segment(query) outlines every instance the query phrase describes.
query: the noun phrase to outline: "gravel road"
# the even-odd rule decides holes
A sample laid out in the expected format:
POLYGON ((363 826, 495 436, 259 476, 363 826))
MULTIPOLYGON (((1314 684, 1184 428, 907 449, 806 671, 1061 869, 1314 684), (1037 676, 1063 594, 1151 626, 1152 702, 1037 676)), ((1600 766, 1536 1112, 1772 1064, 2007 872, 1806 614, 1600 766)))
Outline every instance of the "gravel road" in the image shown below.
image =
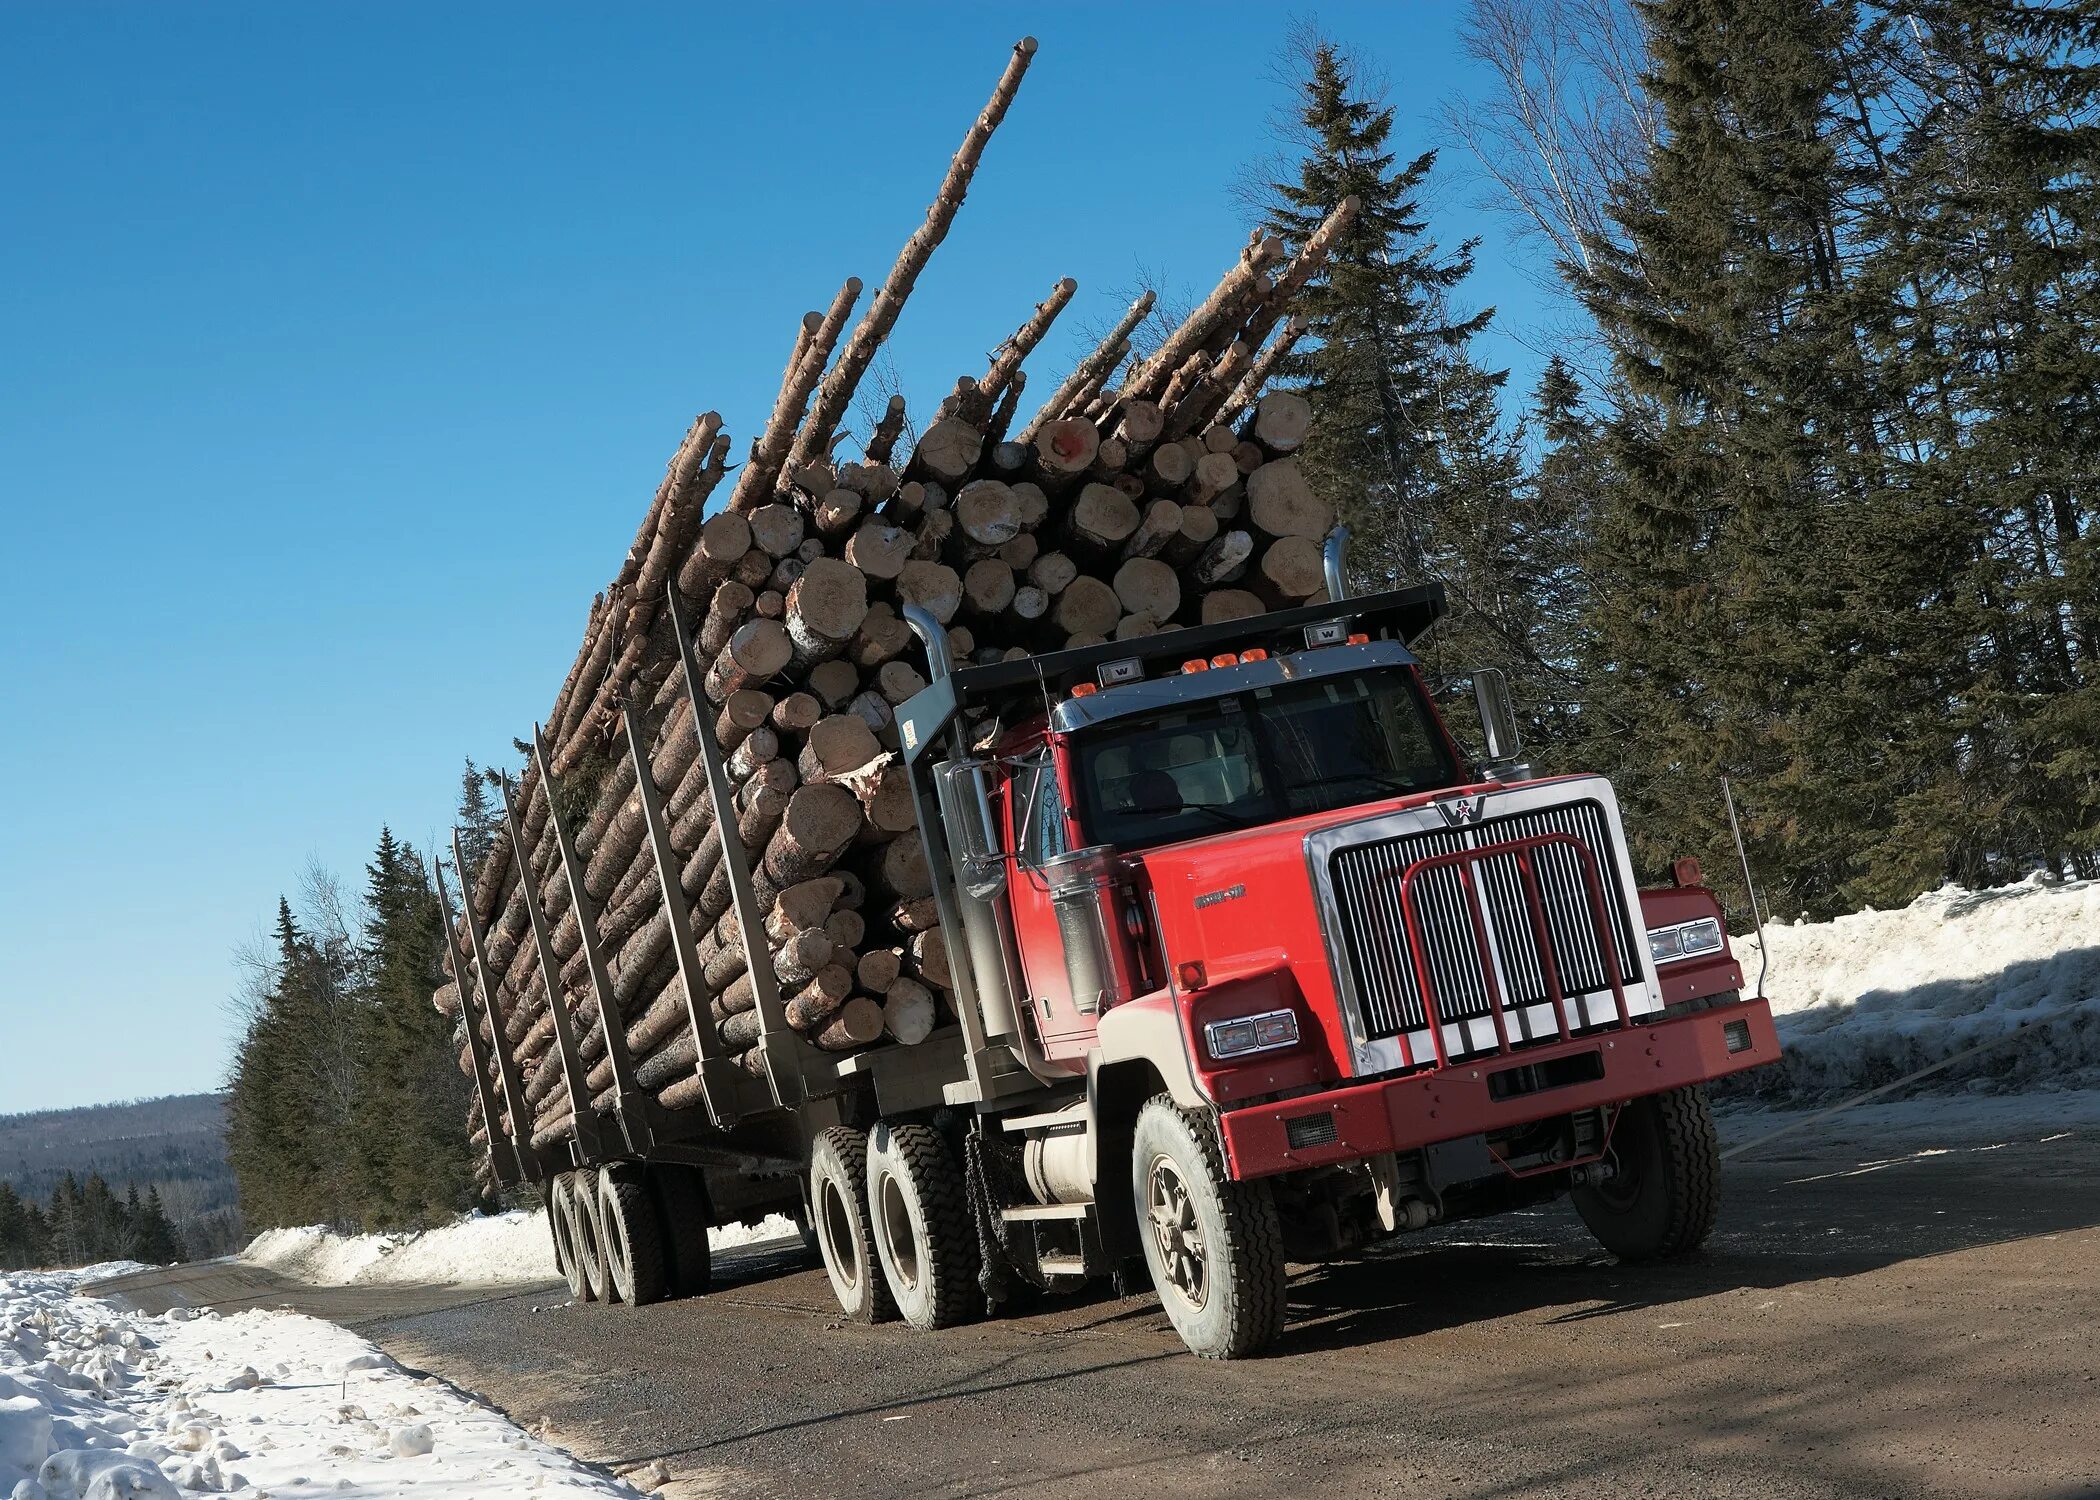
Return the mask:
POLYGON ((795 1496, 1374 1496, 2049 1497, 2100 1495, 2100 1134, 2027 1128, 1944 1145, 1808 1130, 1729 1164, 1721 1228, 1700 1261, 1662 1269, 1622 1268, 1594 1248, 1567 1207, 1422 1234, 1370 1259, 1295 1274, 1289 1331, 1274 1357, 1224 1366, 1186 1357, 1151 1298, 1055 1299, 1034 1314, 931 1335, 841 1325, 820 1270, 791 1242, 725 1254, 710 1297, 640 1310, 569 1305, 559 1288, 307 1288, 228 1264, 131 1278, 119 1288, 140 1304, 288 1305, 351 1324, 401 1359, 477 1392, 581 1454, 623 1468, 661 1458, 675 1477, 666 1494, 753 1500, 795 1496))

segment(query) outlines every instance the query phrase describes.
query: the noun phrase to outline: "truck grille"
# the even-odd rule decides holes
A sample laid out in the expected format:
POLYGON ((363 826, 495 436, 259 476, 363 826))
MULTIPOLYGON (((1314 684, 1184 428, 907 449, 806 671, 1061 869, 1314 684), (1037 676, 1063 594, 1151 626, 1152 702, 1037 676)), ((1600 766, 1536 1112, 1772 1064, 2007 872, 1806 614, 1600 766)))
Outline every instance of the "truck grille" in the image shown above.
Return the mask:
MULTIPOLYGON (((1617 952, 1603 954, 1589 911, 1583 861, 1565 844, 1537 846, 1532 853, 1562 991, 1569 999, 1604 993, 1604 1013, 1584 1012, 1598 1020, 1616 1016, 1606 963, 1612 963, 1630 998, 1642 982, 1637 935, 1628 916, 1630 904, 1620 876, 1612 824, 1598 801, 1583 800, 1448 829, 1420 831, 1339 849, 1331 857, 1329 871, 1345 953, 1367 1040, 1385 1039, 1426 1027, 1427 1018, 1401 911, 1400 877, 1409 866, 1424 858, 1542 834, 1572 834, 1595 854, 1617 952)), ((1491 1016, 1491 994, 1480 963, 1470 905, 1457 866, 1428 870, 1415 880, 1416 904, 1440 1022, 1449 1023, 1491 1016)), ((1486 902, 1505 1011, 1547 1003, 1550 992, 1514 853, 1482 859, 1471 866, 1486 902)), ((1530 1026, 1516 1013, 1507 1023, 1511 1044, 1559 1034, 1557 1025, 1530 1026)))

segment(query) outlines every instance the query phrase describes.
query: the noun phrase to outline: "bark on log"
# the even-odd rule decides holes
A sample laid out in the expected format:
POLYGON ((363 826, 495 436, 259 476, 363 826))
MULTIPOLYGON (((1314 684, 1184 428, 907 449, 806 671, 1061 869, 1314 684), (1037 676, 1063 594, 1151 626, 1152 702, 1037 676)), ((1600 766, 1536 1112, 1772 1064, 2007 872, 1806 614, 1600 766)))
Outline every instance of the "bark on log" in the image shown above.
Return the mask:
MULTIPOLYGON (((784 381, 765 430, 756 443, 732 493, 728 508, 744 512, 771 500, 782 471, 796 467, 800 425, 841 330, 863 287, 858 278, 848 278, 805 345, 791 377, 784 381)), ((802 462, 822 448, 800 456, 802 462)))
POLYGON ((804 460, 828 449, 832 433, 848 407, 852 394, 893 325, 918 276, 954 220, 985 147, 1011 103, 1036 49, 1034 38, 1021 39, 991 97, 955 155, 925 222, 910 238, 860 324, 856 326, 837 363, 817 393, 813 411, 792 452, 804 460))
POLYGON ((1018 436, 1019 442, 1028 443, 1046 422, 1069 414, 1073 402, 1083 390, 1096 389, 1111 375, 1123 352, 1127 351, 1130 335, 1150 312, 1156 299, 1152 290, 1146 290, 1136 300, 1101 343, 1075 367, 1071 374, 1018 436))
POLYGON ((884 415, 879 419, 864 449, 865 456, 872 463, 887 464, 906 425, 906 404, 902 395, 893 394, 889 399, 884 415))

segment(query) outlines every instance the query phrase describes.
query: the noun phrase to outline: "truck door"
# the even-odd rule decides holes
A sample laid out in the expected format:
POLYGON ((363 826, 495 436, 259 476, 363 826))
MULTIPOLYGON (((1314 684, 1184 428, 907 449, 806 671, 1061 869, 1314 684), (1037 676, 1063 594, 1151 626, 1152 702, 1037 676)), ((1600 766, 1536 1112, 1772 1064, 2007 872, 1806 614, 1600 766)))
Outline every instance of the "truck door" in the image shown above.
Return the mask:
POLYGON ((1044 861, 1069 849, 1066 804, 1049 750, 1036 750, 1015 765, 1006 806, 1008 821, 1008 876, 1016 938, 1036 1025, 1048 1058, 1068 1058, 1082 1055, 1093 1045, 1096 1016, 1080 1013, 1073 1002, 1058 925, 1041 867, 1044 861))

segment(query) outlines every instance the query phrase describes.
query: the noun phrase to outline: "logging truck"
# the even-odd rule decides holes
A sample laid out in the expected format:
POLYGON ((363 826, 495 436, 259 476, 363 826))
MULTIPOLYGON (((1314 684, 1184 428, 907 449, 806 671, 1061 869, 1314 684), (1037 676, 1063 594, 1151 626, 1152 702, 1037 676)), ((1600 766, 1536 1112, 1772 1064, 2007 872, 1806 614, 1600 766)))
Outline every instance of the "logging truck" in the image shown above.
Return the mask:
MULTIPOLYGON (((674 1110, 619 1075, 607 1108, 577 1108, 563 1136, 539 1146, 501 1129, 498 1093, 517 1079, 499 1026, 494 1069, 474 1059, 494 1176, 545 1188, 558 1261, 577 1298, 640 1304, 709 1286, 708 1227, 780 1212, 798 1217, 848 1318, 934 1331, 1095 1277, 1154 1292, 1187 1347, 1210 1358, 1253 1355, 1283 1329, 1287 1264, 1341 1257, 1388 1237, 1567 1196, 1599 1243, 1629 1263, 1682 1256, 1705 1240, 1717 1211, 1718 1152, 1702 1084, 1778 1056, 1769 1004, 1745 995, 1716 897, 1684 859, 1665 888, 1638 888, 1612 787, 1597 775, 1531 776, 1498 675, 1474 674, 1485 754, 1468 755, 1448 731, 1410 646, 1444 610, 1437 585, 1347 598, 1337 537, 1327 552, 1325 603, 981 665, 952 665, 943 627, 922 609, 903 612, 926 655, 926 683, 895 715, 953 996, 953 1016, 918 1043, 827 1054, 788 1024, 720 750, 696 686, 690 700, 753 990, 754 1065, 728 1056, 704 1011, 694 1011, 695 1083, 674 1110)), ((637 774, 680 967, 699 963, 660 799, 648 774, 637 774)), ((670 608, 688 684, 705 677, 674 591, 670 608)), ((554 1005, 555 1044, 574 1070, 575 1023, 554 1005)), ((631 714, 629 754, 648 765, 631 714)))

